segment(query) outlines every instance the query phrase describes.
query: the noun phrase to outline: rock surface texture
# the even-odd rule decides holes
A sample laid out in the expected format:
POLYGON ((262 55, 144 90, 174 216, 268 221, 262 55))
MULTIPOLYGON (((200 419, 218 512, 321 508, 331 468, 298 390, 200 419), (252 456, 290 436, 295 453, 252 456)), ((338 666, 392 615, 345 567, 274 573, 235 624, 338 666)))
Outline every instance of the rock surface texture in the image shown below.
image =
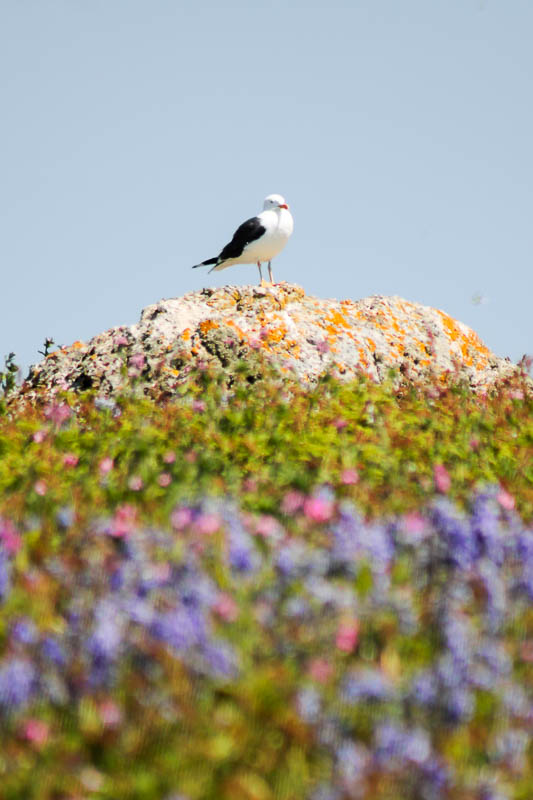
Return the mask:
POLYGON ((49 354, 46 359, 32 369, 20 392, 27 397, 43 390, 83 389, 94 388, 106 395, 119 391, 134 378, 140 378, 158 391, 171 395, 194 364, 217 362, 230 371, 237 361, 265 355, 283 372, 311 384, 328 369, 345 381, 363 373, 375 381, 385 380, 394 368, 400 381, 415 383, 449 379, 466 382, 475 391, 485 391, 497 380, 511 376, 518 370, 517 366, 492 354, 471 329, 441 311, 395 297, 375 296, 356 301, 348 300, 319 299, 308 295, 298 285, 281 284, 271 287, 247 286, 204 289, 178 298, 163 300, 144 309, 138 324, 114 328, 95 337, 87 343, 78 342, 49 354))

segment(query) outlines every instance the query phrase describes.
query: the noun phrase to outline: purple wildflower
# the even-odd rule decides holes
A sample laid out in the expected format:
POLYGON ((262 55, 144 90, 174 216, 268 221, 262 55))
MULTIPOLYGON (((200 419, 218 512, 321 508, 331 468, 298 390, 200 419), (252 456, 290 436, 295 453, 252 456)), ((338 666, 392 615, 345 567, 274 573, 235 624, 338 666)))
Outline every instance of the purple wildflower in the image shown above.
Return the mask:
POLYGON ((509 800, 509 795, 496 785, 490 785, 484 784, 480 789, 478 797, 479 797, 479 800, 509 800))
POLYGON ((31 619, 25 618, 21 618, 16 620, 12 627, 11 632, 12 640, 22 644, 26 644, 30 645, 35 643, 38 638, 38 633, 35 625, 31 619))
POLYGON ((193 608, 178 607, 170 611, 156 615, 151 625, 151 631, 154 636, 179 652, 183 652, 205 641, 207 632, 205 618, 200 612, 193 608))
POLYGON ((361 668, 350 673, 343 685, 342 694, 344 700, 349 703, 357 703, 361 701, 385 701, 390 699, 393 694, 393 688, 388 680, 382 671, 378 669, 366 668, 361 668))
POLYGON ((358 514, 349 503, 343 503, 340 509, 339 519, 332 525, 333 543, 331 556, 333 563, 354 570, 354 562, 359 559, 367 559, 375 576, 383 578, 386 574, 394 552, 393 544, 387 526, 379 523, 364 523, 358 514))
POLYGON ((253 571, 259 566, 259 555, 256 550, 251 536, 246 532, 238 520, 232 517, 229 523, 229 530, 228 534, 229 542, 229 562, 232 568, 239 572, 248 572, 253 571))
POLYGON ((59 526, 64 529, 67 529, 72 526, 75 518, 75 514, 73 508, 69 506, 67 506, 59 509, 56 514, 56 520, 59 526))
POLYGON ((469 569, 477 555, 475 542, 469 520, 446 498, 441 498, 434 502, 430 509, 429 516, 437 534, 445 549, 444 556, 446 561, 464 570, 469 569))
POLYGON ((524 593, 529 600, 533 602, 533 529, 525 529, 518 534, 516 549, 518 558, 520 559, 521 567, 519 575, 515 585, 516 589, 524 593))
POLYGON ((336 751, 336 756, 339 769, 344 784, 348 787, 358 784, 364 779, 366 771, 370 763, 370 755, 365 747, 350 741, 344 741, 336 751))
POLYGON ((184 606, 191 608, 199 609, 212 606, 216 602, 218 595, 217 590, 211 579, 206 575, 197 570, 192 564, 186 564, 177 571, 177 587, 180 598, 184 606))
POLYGON ((485 591, 486 597, 487 622, 491 631, 496 632, 503 621, 505 617, 507 606, 507 600, 504 580, 500 566, 486 558, 480 560, 477 566, 477 572, 485 591))
POLYGON ((495 499, 489 491, 477 495, 474 500, 471 518, 472 535, 477 544, 480 553, 485 554, 497 567, 502 565, 504 558, 504 546, 505 540, 501 528, 499 517, 499 509, 495 499))
POLYGON ((416 675, 412 680, 409 691, 409 696, 417 703, 426 707, 432 707, 436 702, 438 695, 438 685, 434 675, 430 670, 424 670, 416 675))
POLYGON ((104 599, 98 606, 95 613, 95 625, 92 633, 88 641, 88 649, 96 666, 108 664, 116 660, 121 647, 124 624, 124 618, 118 607, 104 599))
POLYGON ((0 544, 0 601, 5 600, 10 592, 11 584, 10 578, 11 576, 11 563, 3 547, 0 544))
POLYGON ((309 797, 309 800, 341 800, 343 794, 337 787, 324 783, 315 788, 309 797))
POLYGON ((48 636, 41 642, 41 651, 44 658, 53 664, 58 667, 64 667, 67 661, 66 655, 63 647, 54 636, 48 636))
POLYGON ((425 763, 430 758, 432 751, 431 745, 427 732, 420 728, 408 730, 398 725, 388 722, 379 725, 375 733, 376 752, 376 758, 381 767, 385 769, 393 769, 410 764, 419 766, 425 763))
POLYGON ((4 662, 0 666, 0 707, 8 711, 14 711, 27 705, 31 698, 36 688, 36 676, 35 669, 30 662, 19 658, 15 658, 4 662))
POLYGON ((440 800, 447 796, 445 793, 450 782, 451 774, 449 767, 438 758, 432 756, 419 766, 419 781, 422 800, 440 800))
POLYGON ((474 703, 472 694, 467 688, 460 686, 456 686, 449 690, 443 698, 445 715, 448 721, 454 724, 458 724, 466 721, 471 718, 474 708, 474 703))
POLYGON ((299 715, 306 722, 311 723, 315 723, 318 721, 321 709, 321 700, 319 692, 313 687, 306 687, 298 692, 296 699, 296 704, 299 715))
POLYGON ((289 540, 279 548, 276 559, 276 566, 281 575, 288 577, 289 576, 294 577, 306 575, 307 557, 307 547, 303 542, 296 540, 289 540))
POLYGON ((517 773, 522 772, 526 765, 526 760, 525 755, 531 742, 531 736, 523 730, 507 730, 499 734, 494 744, 493 751, 493 755, 494 759, 505 763, 507 767, 517 773))
POLYGON ((219 641, 205 643, 202 648, 202 655, 209 672, 212 677, 226 679, 235 678, 237 674, 237 658, 235 652, 227 642, 219 641))
POLYGON ((131 621, 146 628, 150 626, 154 620, 155 612, 152 606, 144 599, 137 597, 129 597, 124 603, 122 607, 125 614, 131 621))
POLYGON ((468 617, 455 614, 448 613, 445 617, 443 624, 443 633, 448 652, 451 656, 453 660, 453 669, 457 671, 457 674, 465 675, 469 668, 473 657, 472 645, 474 638, 472 629, 468 617))

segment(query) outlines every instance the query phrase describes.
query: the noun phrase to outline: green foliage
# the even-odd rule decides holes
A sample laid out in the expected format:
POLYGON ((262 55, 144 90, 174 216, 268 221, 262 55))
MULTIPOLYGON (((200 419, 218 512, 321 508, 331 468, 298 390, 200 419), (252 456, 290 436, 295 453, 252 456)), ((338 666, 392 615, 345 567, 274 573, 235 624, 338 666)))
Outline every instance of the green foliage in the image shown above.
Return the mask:
POLYGON ((0 392, 4 397, 10 394, 16 386, 16 378, 19 368, 14 361, 15 357, 15 352, 10 352, 4 359, 4 371, 0 371, 0 392))
POLYGON ((165 520, 176 501, 207 494, 238 496, 248 510, 276 514, 289 488, 307 492, 318 485, 331 484, 341 496, 352 498, 369 517, 419 508, 434 492, 434 466, 441 463, 452 478, 449 495, 463 503, 477 484, 498 483, 511 491, 525 520, 533 517, 533 399, 521 385, 504 386, 493 395, 478 399, 466 389, 400 393, 365 381, 344 385, 326 379, 310 392, 272 378, 248 383, 249 373, 237 377, 230 395, 217 374, 202 372, 192 376, 176 401, 162 405, 149 399, 121 397, 108 408, 96 405, 94 394, 62 397, 77 413, 60 425, 44 418, 42 409, 30 408, 0 422, 0 501, 22 516, 29 510, 46 514, 59 504, 70 504, 74 492, 80 513, 88 513, 91 507, 105 508, 124 501, 136 504, 151 519, 165 520), (108 457, 114 467, 103 481, 97 464, 108 457), (76 469, 64 469, 63 458, 72 453, 80 459, 76 469), (35 495, 34 484, 39 479, 47 482, 46 496, 35 495), (139 493, 130 488, 131 480, 140 479, 147 490, 139 493), (162 472, 170 476, 169 486, 161 487, 157 481, 162 472), (356 470, 356 481, 350 481, 349 470, 356 470), (169 452, 173 454, 171 463, 164 462, 169 452))
MULTIPOLYGON (((309 390, 241 364, 228 389, 223 372, 195 371, 170 403, 128 394, 109 400, 91 393, 58 395, 31 406, 10 407, 0 418, 0 519, 12 521, 25 540, 20 548, 13 544, 12 591, 0 605, 0 657, 13 655, 12 626, 19 618, 30 619, 40 631, 59 636, 67 626, 67 603, 73 595, 84 614, 121 558, 127 537, 88 534, 112 524, 169 532, 172 511, 203 498, 233 499, 253 519, 269 525, 283 524, 283 533, 318 549, 324 545, 324 530, 304 515, 287 511, 291 496, 307 496, 326 486, 339 504, 351 500, 369 520, 420 511, 436 495, 436 467, 443 467, 451 483, 440 490, 466 509, 476 487, 499 483, 509 508, 513 503, 524 521, 533 520, 533 400, 527 385, 517 380, 482 398, 465 388, 447 387, 400 391, 363 380, 343 385, 326 377, 309 390)), ((62 695, 42 698, 30 714, 46 726, 46 741, 26 732, 26 718, 1 719, 0 794, 10 800, 82 799, 169 800, 177 789, 192 800, 304 800, 310 787, 329 780, 333 762, 317 744, 315 733, 296 711, 294 697, 311 679, 306 671, 316 654, 331 657, 336 692, 348 667, 373 666, 398 681, 428 667, 443 644, 436 630, 438 595, 446 590, 447 571, 415 575, 408 549, 397 557, 389 574, 395 598, 412 600, 425 625, 412 633, 401 630, 397 612, 386 607, 362 615, 357 652, 330 651, 338 625, 337 613, 326 607, 315 631, 287 615, 271 628, 261 622, 261 611, 275 577, 275 567, 266 565, 259 575, 235 580, 224 561, 226 542, 217 530, 199 545, 201 537, 177 528, 170 551, 157 543, 149 553, 152 564, 179 568, 188 552, 200 552, 206 571, 221 592, 229 592, 240 613, 233 625, 217 620, 228 643, 239 647, 244 664, 238 682, 208 681, 171 656, 163 646, 139 640, 137 657, 123 663, 110 699, 107 689, 86 689, 81 656, 70 677, 68 703, 62 695), (121 723, 112 721, 118 707, 121 723)), ((469 727, 445 728, 435 736, 439 751, 460 770, 464 783, 446 796, 453 800, 479 800, 467 781, 485 769, 487 730, 500 726, 502 712, 490 691, 478 690, 469 727)), ((360 559, 353 574, 334 585, 352 590, 363 612, 377 583, 374 565, 368 557, 360 559)), ((336 710, 347 731, 369 745, 377 712, 372 704, 336 710)), ((533 615, 528 610, 509 623, 505 643, 510 656, 533 637, 533 615)), ((399 789, 391 776, 374 776, 371 797, 377 800, 418 797, 416 786, 399 789)), ((276 608, 284 608, 302 595, 303 580, 282 584, 276 608)), ((532 769, 516 780, 508 795, 519 800, 532 796, 532 769)), ((524 657, 516 669, 524 686, 533 686, 531 663, 524 657)), ((11 356, 2 375, 2 390, 14 387, 11 356)), ((334 706, 334 689, 324 680, 323 697, 334 706)), ((268 555, 268 543, 257 536, 257 547, 268 555)), ((399 705, 378 712, 399 716, 399 705)), ((480 601, 473 591, 474 620, 480 601)), ((17 534, 6 528, 5 541, 17 534)))

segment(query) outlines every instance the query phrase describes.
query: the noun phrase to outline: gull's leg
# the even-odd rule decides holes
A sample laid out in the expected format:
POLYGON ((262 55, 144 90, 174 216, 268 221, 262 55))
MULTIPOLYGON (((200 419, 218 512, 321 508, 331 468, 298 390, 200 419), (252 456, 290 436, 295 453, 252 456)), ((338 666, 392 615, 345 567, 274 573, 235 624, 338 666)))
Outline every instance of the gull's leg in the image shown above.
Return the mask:
POLYGON ((272 270, 271 265, 271 261, 269 261, 268 264, 268 269, 270 282, 273 284, 274 283, 272 270))
POLYGON ((263 280, 261 266, 261 262, 259 261, 258 260, 257 264, 259 272, 260 278, 260 286, 263 285, 263 280))

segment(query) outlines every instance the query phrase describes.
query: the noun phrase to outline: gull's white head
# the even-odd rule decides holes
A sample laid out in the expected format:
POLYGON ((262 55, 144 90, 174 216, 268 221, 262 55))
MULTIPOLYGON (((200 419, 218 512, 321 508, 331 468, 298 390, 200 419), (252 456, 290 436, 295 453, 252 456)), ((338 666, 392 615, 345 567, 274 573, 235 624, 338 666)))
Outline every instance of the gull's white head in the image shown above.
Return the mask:
POLYGON ((282 195, 276 194, 270 194, 265 198, 263 206, 263 210, 289 209, 289 207, 282 195))

